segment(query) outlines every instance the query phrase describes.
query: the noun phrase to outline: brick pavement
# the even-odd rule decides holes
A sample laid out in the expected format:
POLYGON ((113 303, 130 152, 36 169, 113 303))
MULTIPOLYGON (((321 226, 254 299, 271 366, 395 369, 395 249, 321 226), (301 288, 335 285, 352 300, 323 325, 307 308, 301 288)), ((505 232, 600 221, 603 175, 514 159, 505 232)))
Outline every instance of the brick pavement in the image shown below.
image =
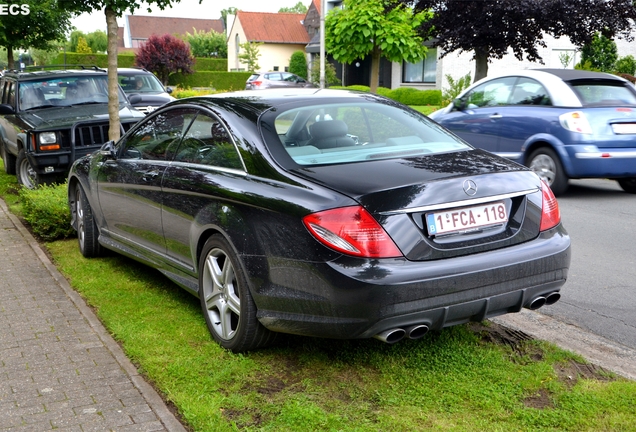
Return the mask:
POLYGON ((177 431, 186 432, 184 428, 169 410, 156 392, 140 375, 91 310, 55 268, 32 236, 14 215, 10 214, 4 202, 0 199, 0 432, 86 431, 177 431))

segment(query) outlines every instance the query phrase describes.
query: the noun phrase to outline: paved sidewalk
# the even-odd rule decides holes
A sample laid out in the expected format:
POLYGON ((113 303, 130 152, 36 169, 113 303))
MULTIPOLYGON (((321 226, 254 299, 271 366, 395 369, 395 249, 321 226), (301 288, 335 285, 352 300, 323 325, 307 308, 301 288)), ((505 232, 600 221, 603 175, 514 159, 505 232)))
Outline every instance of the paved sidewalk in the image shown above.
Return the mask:
POLYGON ((10 214, 4 202, 0 200, 0 432, 87 431, 185 431, 157 393, 140 375, 91 310, 55 268, 32 236, 14 215, 10 214))

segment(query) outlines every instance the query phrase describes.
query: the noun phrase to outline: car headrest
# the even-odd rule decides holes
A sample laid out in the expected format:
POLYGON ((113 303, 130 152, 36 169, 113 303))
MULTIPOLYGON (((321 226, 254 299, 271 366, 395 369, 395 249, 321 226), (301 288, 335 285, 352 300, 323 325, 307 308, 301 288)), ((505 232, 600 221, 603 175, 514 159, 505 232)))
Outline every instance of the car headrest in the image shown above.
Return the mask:
POLYGON ((347 124, 340 120, 328 120, 314 123, 309 127, 311 135, 314 139, 321 139, 337 137, 346 135, 348 132, 348 128, 347 124))

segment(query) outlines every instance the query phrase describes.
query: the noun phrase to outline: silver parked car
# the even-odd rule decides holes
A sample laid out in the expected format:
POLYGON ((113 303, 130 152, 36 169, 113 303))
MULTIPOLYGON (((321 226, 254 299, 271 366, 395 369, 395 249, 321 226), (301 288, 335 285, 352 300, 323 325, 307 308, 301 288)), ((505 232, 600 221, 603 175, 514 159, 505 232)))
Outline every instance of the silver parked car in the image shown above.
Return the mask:
POLYGON ((288 87, 311 88, 315 86, 298 75, 286 72, 275 72, 257 73, 252 74, 247 80, 245 90, 252 90, 272 88, 286 88, 288 87))

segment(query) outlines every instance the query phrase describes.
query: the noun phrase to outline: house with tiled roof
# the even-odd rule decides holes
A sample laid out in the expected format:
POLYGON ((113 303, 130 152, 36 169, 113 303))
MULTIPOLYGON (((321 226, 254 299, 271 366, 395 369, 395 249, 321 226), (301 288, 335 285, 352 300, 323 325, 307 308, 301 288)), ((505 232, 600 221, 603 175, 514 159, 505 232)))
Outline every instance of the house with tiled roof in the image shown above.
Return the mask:
POLYGON ((305 51, 305 46, 309 43, 310 38, 303 24, 305 14, 286 13, 267 13, 238 11, 236 15, 228 18, 227 44, 228 48, 228 70, 233 71, 244 71, 247 67, 238 57, 242 50, 239 45, 247 42, 254 43, 263 43, 259 48, 259 54, 258 63, 262 71, 273 71, 277 70, 284 71, 288 69, 291 56, 295 51, 305 51))
POLYGON ((137 48, 153 34, 160 36, 161 35, 168 34, 180 37, 184 36, 188 33, 193 34, 194 30, 207 32, 212 31, 222 34, 226 31, 222 19, 207 19, 185 18, 166 17, 139 15, 125 15, 124 19, 123 36, 124 47, 129 48, 137 48))

